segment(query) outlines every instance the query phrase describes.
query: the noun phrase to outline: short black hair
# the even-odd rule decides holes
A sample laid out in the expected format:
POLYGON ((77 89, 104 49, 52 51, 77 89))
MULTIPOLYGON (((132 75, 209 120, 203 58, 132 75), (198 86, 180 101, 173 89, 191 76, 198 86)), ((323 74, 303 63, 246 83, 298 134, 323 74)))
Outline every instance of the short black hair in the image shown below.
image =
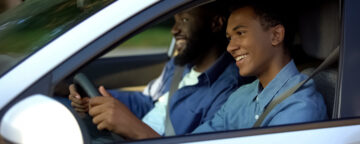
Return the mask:
POLYGON ((200 6, 194 7, 185 11, 196 17, 197 21, 197 28, 192 30, 192 37, 188 40, 187 44, 187 48, 184 49, 181 54, 176 56, 174 61, 176 65, 184 65, 190 63, 196 65, 203 61, 208 54, 206 51, 213 50, 216 52, 217 56, 219 56, 225 52, 228 44, 228 41, 226 37, 226 33, 227 19, 229 14, 228 7, 223 6, 219 7, 218 6, 225 4, 220 1, 215 1, 217 2, 208 3, 200 6), (220 19, 218 18, 222 19, 222 25, 215 20, 220 19), (212 25, 214 21, 215 25, 212 25))
POLYGON ((246 7, 250 7, 253 8, 255 14, 259 17, 262 27, 266 30, 271 27, 273 27, 280 24, 284 26, 285 30, 284 45, 285 49, 287 49, 290 53, 293 46, 295 33, 294 31, 295 25, 295 21, 294 17, 295 13, 292 10, 292 5, 287 1, 292 1, 290 0, 230 0, 230 6, 229 10, 230 13, 240 8, 246 7))
POLYGON ((226 35, 227 20, 230 14, 229 9, 228 2, 223 0, 219 0, 199 6, 199 9, 203 12, 207 12, 204 14, 208 17, 213 18, 216 16, 219 16, 223 18, 224 19, 223 24, 220 31, 216 32, 218 34, 214 35, 217 37, 215 43, 217 44, 216 49, 217 47, 217 52, 218 54, 222 54, 226 49, 228 44, 228 40, 225 35, 226 35))

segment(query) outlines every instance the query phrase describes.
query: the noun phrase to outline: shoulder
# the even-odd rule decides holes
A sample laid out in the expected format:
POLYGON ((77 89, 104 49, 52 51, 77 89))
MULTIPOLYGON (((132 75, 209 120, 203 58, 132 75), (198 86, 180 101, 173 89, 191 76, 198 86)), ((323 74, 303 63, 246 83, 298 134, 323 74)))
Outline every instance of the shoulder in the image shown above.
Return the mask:
POLYGON ((243 98, 242 97, 242 96, 246 97, 251 94, 254 93, 255 89, 256 89, 259 82, 260 81, 256 80, 251 83, 243 85, 235 90, 230 96, 228 102, 232 102, 236 101, 243 98))
MULTIPOLYGON (((283 107, 294 107, 300 112, 311 113, 315 113, 321 115, 326 115, 326 108, 323 97, 316 89, 316 86, 313 80, 309 80, 295 92, 289 97, 282 102, 283 107)), ((292 78, 293 82, 294 81, 291 87, 290 86, 287 90, 299 83, 307 78, 307 76, 303 74, 299 74, 292 78)))
MULTIPOLYGON (((326 106, 323 99, 322 95, 316 91, 315 85, 312 80, 310 80, 298 90, 275 107, 269 115, 268 119, 272 119, 269 125, 273 125, 293 123, 316 121, 327 119, 327 113, 326 106)), ((294 78, 294 79, 301 80, 305 77, 301 75, 294 78)), ((281 92, 280 95, 284 92, 281 92)))
MULTIPOLYGON (((308 98, 317 97, 322 97, 322 95, 316 90, 316 86, 314 81, 311 79, 310 79, 296 91, 293 95, 302 95, 297 97, 301 97, 308 98)), ((299 83, 308 78, 308 76, 300 73, 299 74, 293 77, 293 78, 289 80, 294 82, 293 83, 292 85, 295 85, 299 83)))
POLYGON ((209 88, 213 89, 210 91, 214 91, 214 90, 218 91, 222 91, 222 93, 227 92, 225 93, 229 93, 228 91, 234 92, 233 91, 240 86, 240 77, 236 68, 232 63, 230 63, 225 65, 225 64, 220 67, 212 67, 211 71, 207 71, 209 72, 205 74, 207 78, 205 79, 208 80, 209 80, 209 88))
POLYGON ((239 71, 235 63, 229 63, 231 64, 227 64, 227 65, 223 72, 218 76, 217 81, 219 81, 232 85, 236 85, 236 87, 243 86, 241 85, 247 84, 253 81, 254 81, 255 78, 253 77, 244 77, 240 76, 239 71))
MULTIPOLYGON (((319 99, 323 97, 322 96, 316 89, 316 86, 313 80, 311 79, 310 79, 288 98, 287 99, 296 101, 297 100, 311 100, 315 98, 319 99)), ((283 92, 284 93, 301 82, 308 78, 308 76, 300 73, 298 74, 297 74, 288 80, 283 87, 279 92, 280 96, 283 92)))
POLYGON ((224 70, 220 75, 219 78, 222 79, 220 78, 225 79, 229 79, 238 80, 240 77, 238 69, 234 63, 229 63, 231 64, 228 64, 226 68, 224 70))

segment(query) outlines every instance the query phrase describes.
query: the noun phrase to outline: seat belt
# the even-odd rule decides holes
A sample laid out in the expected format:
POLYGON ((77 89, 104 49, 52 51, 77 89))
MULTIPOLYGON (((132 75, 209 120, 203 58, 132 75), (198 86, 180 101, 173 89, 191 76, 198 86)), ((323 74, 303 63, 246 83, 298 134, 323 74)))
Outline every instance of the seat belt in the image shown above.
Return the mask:
POLYGON ((321 71, 326 68, 330 65, 334 63, 338 59, 339 55, 339 47, 340 46, 336 47, 326 59, 312 72, 308 78, 302 81, 285 92, 281 95, 273 99, 270 103, 265 109, 264 111, 259 118, 255 123, 253 126, 253 128, 258 127, 260 127, 262 123, 271 110, 284 100, 290 96, 295 92, 308 81, 320 71, 321 71))
POLYGON ((167 104, 166 110, 165 127, 165 136, 174 136, 176 134, 174 128, 170 119, 170 101, 172 96, 176 90, 177 90, 184 71, 184 66, 175 66, 173 78, 169 92, 167 104))

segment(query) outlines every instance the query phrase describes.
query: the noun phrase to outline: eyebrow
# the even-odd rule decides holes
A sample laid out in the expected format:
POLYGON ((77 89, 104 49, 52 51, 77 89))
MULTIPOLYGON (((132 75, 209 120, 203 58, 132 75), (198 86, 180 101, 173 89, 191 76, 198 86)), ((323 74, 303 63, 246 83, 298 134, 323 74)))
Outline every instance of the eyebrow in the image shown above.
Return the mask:
POLYGON ((234 31, 240 28, 246 28, 248 26, 239 25, 235 26, 232 30, 234 31))
MULTIPOLYGON (((247 28, 247 26, 244 26, 240 24, 236 26, 231 30, 234 31, 235 31, 240 28, 247 28)), ((228 36, 229 35, 226 31, 226 36, 228 36)))

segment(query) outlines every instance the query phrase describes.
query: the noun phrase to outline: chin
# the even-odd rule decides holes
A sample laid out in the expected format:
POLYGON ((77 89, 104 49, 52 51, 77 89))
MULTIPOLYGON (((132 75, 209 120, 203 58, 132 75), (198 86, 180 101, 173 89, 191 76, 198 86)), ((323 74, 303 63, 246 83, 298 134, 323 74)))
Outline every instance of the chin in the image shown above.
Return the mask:
POLYGON ((178 53, 179 53, 183 52, 187 45, 187 41, 185 40, 178 40, 175 45, 175 48, 178 53))
POLYGON ((240 70, 240 67, 239 70, 239 75, 243 77, 245 77, 254 76, 249 72, 244 70, 240 70))
POLYGON ((178 53, 176 54, 182 54, 184 52, 185 48, 186 47, 180 47, 182 48, 177 48, 176 52, 178 53))

